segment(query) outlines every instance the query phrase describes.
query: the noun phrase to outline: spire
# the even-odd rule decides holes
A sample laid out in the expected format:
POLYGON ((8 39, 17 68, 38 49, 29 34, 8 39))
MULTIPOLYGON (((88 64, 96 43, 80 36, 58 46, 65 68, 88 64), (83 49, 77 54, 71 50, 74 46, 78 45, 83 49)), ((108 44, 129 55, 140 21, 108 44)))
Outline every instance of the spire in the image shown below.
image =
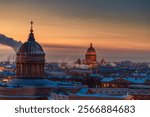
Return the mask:
POLYGON ((33 30, 33 22, 31 20, 30 24, 31 22, 31 27, 29 36, 28 41, 35 41, 33 30))
POLYGON ((92 43, 90 43, 90 47, 92 47, 92 43))
POLYGON ((30 32, 33 33, 33 22, 31 20, 30 24, 31 22, 31 27, 30 32))

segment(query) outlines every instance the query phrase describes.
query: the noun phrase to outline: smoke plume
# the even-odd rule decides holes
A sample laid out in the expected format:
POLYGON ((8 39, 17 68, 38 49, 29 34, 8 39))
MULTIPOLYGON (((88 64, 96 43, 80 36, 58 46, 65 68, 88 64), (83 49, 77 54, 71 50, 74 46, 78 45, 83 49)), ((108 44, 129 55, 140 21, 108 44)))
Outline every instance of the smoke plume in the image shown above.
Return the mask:
POLYGON ((2 44, 10 47, 14 49, 14 50, 16 53, 22 44, 22 42, 21 41, 17 41, 12 38, 6 37, 5 35, 1 34, 0 35, 0 44, 2 44))

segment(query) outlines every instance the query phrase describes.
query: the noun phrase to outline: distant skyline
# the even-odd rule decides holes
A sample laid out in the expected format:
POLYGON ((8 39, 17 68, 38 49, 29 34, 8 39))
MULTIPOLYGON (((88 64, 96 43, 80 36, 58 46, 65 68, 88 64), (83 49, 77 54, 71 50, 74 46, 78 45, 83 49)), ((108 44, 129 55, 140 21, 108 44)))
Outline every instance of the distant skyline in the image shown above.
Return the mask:
MULTIPOLYGON (((19 41, 25 42, 27 40, 30 28, 30 20, 34 21, 34 32, 36 40, 37 41, 44 46, 45 51, 48 53, 49 57, 52 56, 66 54, 66 56, 80 56, 84 57, 84 54, 90 43, 92 42, 95 48, 99 58, 113 58, 118 57, 126 59, 129 58, 133 59, 134 58, 140 61, 142 58, 150 61, 150 22, 150 1, 148 0, 84 0, 0 0, 0 12, 1 16, 0 21, 0 33, 15 39, 19 41)), ((1 45, 0 50, 11 51, 8 47, 1 45)))

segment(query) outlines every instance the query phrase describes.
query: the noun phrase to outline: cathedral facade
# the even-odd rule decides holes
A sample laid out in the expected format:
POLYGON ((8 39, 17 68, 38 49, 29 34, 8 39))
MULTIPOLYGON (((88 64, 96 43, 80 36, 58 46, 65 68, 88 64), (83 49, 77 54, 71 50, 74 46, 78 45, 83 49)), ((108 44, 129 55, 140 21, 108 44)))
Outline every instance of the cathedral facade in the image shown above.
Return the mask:
POLYGON ((76 64, 82 65, 83 64, 89 66, 91 68, 96 67, 98 65, 97 56, 96 52, 91 42, 90 45, 90 46, 87 50, 85 54, 85 59, 81 60, 82 59, 78 59, 75 63, 76 64))

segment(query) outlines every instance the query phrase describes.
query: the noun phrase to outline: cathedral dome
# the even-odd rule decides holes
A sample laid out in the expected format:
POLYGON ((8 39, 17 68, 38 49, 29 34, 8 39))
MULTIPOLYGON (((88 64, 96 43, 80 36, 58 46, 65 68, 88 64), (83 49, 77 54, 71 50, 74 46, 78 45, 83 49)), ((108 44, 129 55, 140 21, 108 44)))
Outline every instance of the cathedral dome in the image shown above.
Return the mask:
POLYGON ((17 54, 18 55, 24 54, 27 55, 27 54, 32 55, 36 55, 34 54, 41 55, 45 55, 45 54, 42 48, 37 42, 33 41, 28 41, 24 43, 20 48, 17 54))
POLYGON ((90 65, 88 66, 92 67, 97 65, 97 59, 96 61, 97 57, 96 52, 92 45, 92 43, 91 43, 89 48, 88 48, 86 53, 85 56, 85 61, 86 65, 90 65))
MULTIPOLYGON (((20 55, 26 56, 30 56, 39 55, 44 56, 45 54, 41 46, 40 47, 40 43, 39 45, 35 40, 32 28, 32 25, 31 27, 31 28, 28 40, 22 45, 17 53, 18 56, 22 56, 20 55)), ((30 23, 32 24, 32 22, 30 23)))
POLYGON ((91 42, 89 49, 88 47, 87 52, 88 53, 95 53, 95 49, 93 47, 91 42))

